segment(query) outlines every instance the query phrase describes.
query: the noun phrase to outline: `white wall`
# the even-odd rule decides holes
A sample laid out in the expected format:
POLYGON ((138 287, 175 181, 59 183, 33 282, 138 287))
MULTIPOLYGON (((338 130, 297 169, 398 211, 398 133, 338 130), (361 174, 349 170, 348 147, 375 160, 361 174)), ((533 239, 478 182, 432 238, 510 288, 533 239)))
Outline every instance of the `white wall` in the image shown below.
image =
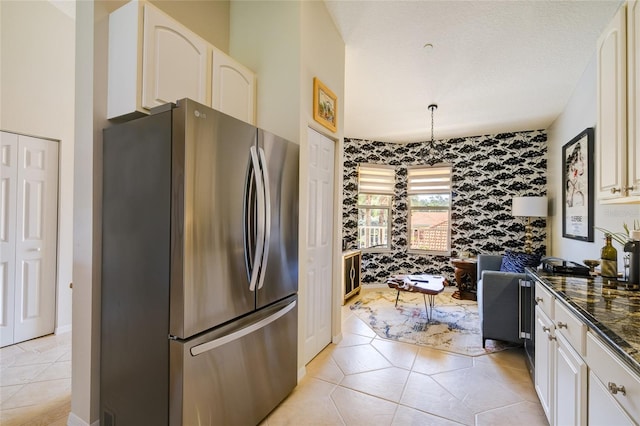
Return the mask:
MULTIPOLYGON (((561 160, 562 156, 562 147, 587 127, 595 127, 597 119, 596 68, 596 57, 595 52, 577 85, 572 96, 563 112, 548 129, 548 194, 551 201, 551 217, 549 221, 551 240, 549 254, 571 260, 581 262, 585 259, 598 259, 600 255, 600 249, 604 245, 603 234, 599 231, 595 231, 594 242, 584 242, 562 237, 562 195, 563 185, 561 160)), ((623 223, 632 224, 634 219, 640 219, 640 205, 602 205, 594 200, 594 222, 596 226, 619 232, 623 231, 623 223)), ((617 244, 619 269, 622 270, 622 248, 617 244)), ((601 141, 595 140, 595 146, 601 141)), ((597 183, 597 175, 593 181, 597 183)))
MULTIPOLYGON (((306 189, 308 185, 308 146, 307 135, 308 127, 312 127, 336 142, 334 204, 339 207, 342 203, 342 159, 345 46, 323 2, 317 1, 231 1, 230 55, 256 72, 258 76, 257 125, 300 145, 299 274, 299 334, 298 367, 304 368, 303 331, 306 327, 307 299, 307 245, 308 201, 306 189), (319 77, 338 97, 338 129, 335 134, 313 121, 313 77, 319 77)), ((333 323, 332 335, 339 340, 340 326, 340 237, 341 216, 340 208, 335 208, 334 232, 333 323)))
POLYGON ((56 332, 70 331, 72 320, 72 291, 68 285, 72 282, 73 180, 74 156, 74 137, 75 21, 47 1, 12 1, 2 0, 0 4, 1 17, 0 34, 2 58, 1 62, 0 129, 13 132, 59 140, 59 193, 57 299, 56 332))

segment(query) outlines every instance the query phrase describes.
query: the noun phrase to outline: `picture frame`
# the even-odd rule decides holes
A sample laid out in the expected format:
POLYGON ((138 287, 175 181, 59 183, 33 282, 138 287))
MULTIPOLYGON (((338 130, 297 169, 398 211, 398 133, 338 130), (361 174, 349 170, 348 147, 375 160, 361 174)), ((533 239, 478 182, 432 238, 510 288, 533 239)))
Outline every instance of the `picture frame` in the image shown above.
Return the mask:
POLYGON ((562 173, 564 186, 563 190, 562 205, 563 220, 562 225, 563 237, 588 242, 594 242, 594 130, 591 126, 583 131, 562 147, 562 173))
POLYGON ((325 85, 316 77, 313 78, 313 116, 314 120, 333 132, 337 132, 337 96, 325 85))

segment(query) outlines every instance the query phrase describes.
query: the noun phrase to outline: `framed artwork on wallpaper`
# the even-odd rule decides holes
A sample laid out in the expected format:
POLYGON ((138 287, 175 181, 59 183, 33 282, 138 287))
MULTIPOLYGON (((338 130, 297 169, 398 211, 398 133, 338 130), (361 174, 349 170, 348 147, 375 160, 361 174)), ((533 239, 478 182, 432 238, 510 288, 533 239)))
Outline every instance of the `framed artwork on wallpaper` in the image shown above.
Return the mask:
POLYGON ((594 128, 587 128, 562 147, 563 184, 564 183, 562 202, 563 222, 563 237, 573 239, 590 242, 594 241, 594 128))
POLYGON ((313 82, 313 116, 314 120, 333 132, 337 132, 337 96, 315 76, 313 82))

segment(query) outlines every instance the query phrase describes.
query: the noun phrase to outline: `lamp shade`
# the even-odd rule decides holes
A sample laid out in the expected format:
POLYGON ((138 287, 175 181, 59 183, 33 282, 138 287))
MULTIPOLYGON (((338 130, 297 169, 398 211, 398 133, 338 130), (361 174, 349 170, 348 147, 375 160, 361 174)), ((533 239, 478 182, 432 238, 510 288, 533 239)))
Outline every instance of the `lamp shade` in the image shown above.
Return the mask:
POLYGON ((535 197, 533 196, 528 196, 524 197, 514 197, 512 201, 512 216, 537 217, 543 217, 547 216, 547 196, 541 196, 535 197))

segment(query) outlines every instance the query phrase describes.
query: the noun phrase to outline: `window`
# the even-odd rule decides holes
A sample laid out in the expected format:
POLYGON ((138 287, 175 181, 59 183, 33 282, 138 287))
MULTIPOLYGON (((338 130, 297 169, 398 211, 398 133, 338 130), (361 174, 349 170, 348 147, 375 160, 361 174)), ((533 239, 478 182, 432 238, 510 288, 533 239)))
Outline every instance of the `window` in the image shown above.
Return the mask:
POLYGON ((395 171, 393 167, 387 166, 361 164, 358 169, 358 245, 360 249, 377 250, 391 250, 391 211, 395 182, 395 171))
POLYGON ((445 254, 450 253, 451 170, 451 166, 439 166, 435 167, 417 167, 408 169, 409 229, 410 250, 417 250, 445 254))

